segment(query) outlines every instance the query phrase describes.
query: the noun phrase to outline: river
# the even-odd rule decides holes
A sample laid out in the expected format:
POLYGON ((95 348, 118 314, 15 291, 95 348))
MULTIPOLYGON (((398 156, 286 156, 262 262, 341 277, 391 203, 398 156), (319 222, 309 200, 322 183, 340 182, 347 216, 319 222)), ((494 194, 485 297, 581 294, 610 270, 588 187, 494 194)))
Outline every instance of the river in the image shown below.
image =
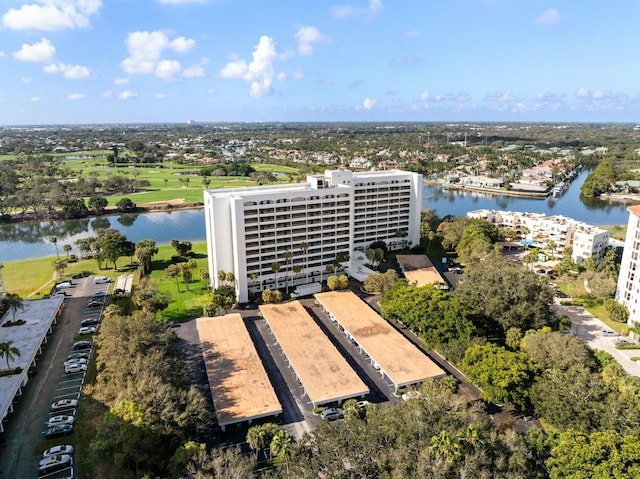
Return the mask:
MULTIPOLYGON (((135 242, 145 239, 154 239, 158 245, 169 244, 172 239, 196 242, 206 240, 204 209, 148 213, 133 215, 116 215, 81 219, 22 223, 0 226, 0 262, 56 255, 56 246, 47 240, 52 236, 56 237, 60 255, 64 258, 63 245, 68 244, 73 247, 72 252, 77 253, 74 243, 77 239, 95 235, 95 229, 110 227, 123 233, 130 240, 135 242)), ((591 224, 602 225, 627 225, 628 213, 625 204, 580 198, 580 187, 589 172, 583 171, 561 197, 541 199, 510 197, 457 190, 442 190, 439 186, 424 185, 422 207, 435 210, 440 217, 447 215, 464 216, 469 211, 479 209, 494 209, 562 215, 591 224)))

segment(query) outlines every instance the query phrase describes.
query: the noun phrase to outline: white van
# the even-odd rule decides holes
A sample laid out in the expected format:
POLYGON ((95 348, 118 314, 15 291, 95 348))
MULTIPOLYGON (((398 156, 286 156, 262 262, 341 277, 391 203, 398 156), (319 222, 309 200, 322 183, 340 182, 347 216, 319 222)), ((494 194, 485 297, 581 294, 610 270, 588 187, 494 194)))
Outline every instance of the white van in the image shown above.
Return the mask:
POLYGON ((103 276, 96 276, 94 279, 94 284, 98 284, 109 283, 111 282, 111 279, 107 277, 103 276))

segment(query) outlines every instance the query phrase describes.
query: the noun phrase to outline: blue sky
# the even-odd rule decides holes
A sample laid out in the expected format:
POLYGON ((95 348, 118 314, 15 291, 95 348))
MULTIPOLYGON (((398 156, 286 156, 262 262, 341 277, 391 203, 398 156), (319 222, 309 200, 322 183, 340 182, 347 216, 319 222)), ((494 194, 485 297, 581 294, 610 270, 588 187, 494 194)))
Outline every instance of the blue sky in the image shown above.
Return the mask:
POLYGON ((16 1, 0 0, 0 124, 112 123, 214 121, 472 121, 640 122, 640 28, 640 3, 636 0, 599 1, 467 0, 335 0, 36 0, 16 1))

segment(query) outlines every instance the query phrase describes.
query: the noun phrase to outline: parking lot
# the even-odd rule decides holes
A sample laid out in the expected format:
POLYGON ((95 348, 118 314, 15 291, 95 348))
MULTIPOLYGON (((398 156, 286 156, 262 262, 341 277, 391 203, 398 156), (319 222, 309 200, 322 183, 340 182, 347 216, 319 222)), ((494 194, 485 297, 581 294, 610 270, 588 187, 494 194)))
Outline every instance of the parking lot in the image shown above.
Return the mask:
MULTIPOLYGON (((34 451, 59 445, 72 445, 66 438, 67 431, 49 429, 48 422, 53 418, 58 418, 55 427, 69 423, 73 426, 77 410, 81 405, 81 393, 85 380, 87 363, 75 360, 65 365, 69 355, 75 352, 92 353, 92 346, 74 352, 74 343, 79 340, 91 340, 92 334, 79 335, 82 320, 90 319, 96 321, 94 326, 98 327, 104 303, 90 306, 93 293, 100 295, 108 292, 110 283, 95 284, 92 277, 74 280, 60 289, 65 297, 65 308, 48 337, 48 341, 37 361, 37 366, 30 371, 30 380, 16 404, 14 412, 8 417, 0 446, 0 477, 20 479, 37 476, 42 455, 35 455, 34 451), (78 401, 75 408, 61 403, 54 411, 51 405, 62 400, 78 401), (61 433, 58 437, 46 438, 46 431, 54 435, 61 433)), ((75 458, 72 453, 69 459, 53 465, 39 476, 54 479, 76 477, 75 458)))

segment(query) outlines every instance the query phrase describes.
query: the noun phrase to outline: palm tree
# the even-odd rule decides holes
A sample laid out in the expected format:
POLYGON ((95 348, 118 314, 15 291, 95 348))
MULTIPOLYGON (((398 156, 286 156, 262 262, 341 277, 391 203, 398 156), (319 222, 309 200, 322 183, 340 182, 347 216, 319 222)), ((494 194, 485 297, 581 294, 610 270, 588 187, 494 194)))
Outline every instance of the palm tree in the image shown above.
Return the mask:
POLYGON ((445 462, 450 464, 454 462, 460 453, 459 444, 456 437, 450 434, 447 431, 443 430, 437 435, 431 437, 430 444, 430 451, 436 456, 441 456, 445 462))
POLYGON ((2 302, 4 309, 12 311, 12 318, 15 323, 16 317, 15 319, 16 310, 19 309, 24 310, 24 304, 22 298, 17 294, 10 293, 3 296, 2 302))
POLYGON ((303 252, 305 255, 305 265, 306 277, 305 282, 309 281, 308 280, 308 257, 309 243, 305 241, 300 243, 300 248, 303 252))
POLYGON ((56 236, 50 236, 48 239, 50 240, 48 241, 55 245, 57 257, 59 258, 59 252, 57 242, 58 241, 56 236))
POLYGON ((69 259, 69 252, 72 250, 72 246, 68 244, 64 244, 63 247, 64 252, 66 253, 66 258, 68 262, 69 259))
POLYGON ((250 274, 250 279, 252 280, 253 284, 254 288, 255 286, 259 276, 257 275, 259 274, 255 273, 256 272, 250 274))
POLYGON ((7 369, 10 369, 10 361, 21 355, 20 350, 16 347, 13 346, 14 340, 8 340, 10 341, 0 343, 0 358, 5 356, 7 364, 7 369))
POLYGON ((287 474, 287 479, 289 476, 288 459, 290 446, 293 444, 293 439, 291 435, 287 432, 283 430, 279 430, 273 437, 270 444, 270 448, 273 454, 284 457, 285 461, 286 468, 287 474))
POLYGON ((293 256, 293 254, 290 249, 286 249, 283 253, 283 255, 285 262, 285 283, 286 293, 288 296, 288 284, 289 286, 288 280, 288 276, 286 275, 289 268, 288 267, 292 260, 293 256))
POLYGON ((273 288, 278 289, 278 287, 277 274, 280 269, 281 265, 279 264, 281 263, 275 262, 271 264, 271 269, 274 274, 275 286, 276 287, 273 288))
POLYGON ((246 437, 246 441, 251 448, 256 452, 256 457, 259 452, 265 445, 265 435, 263 429, 261 425, 257 425, 249 428, 246 437))
POLYGON ((295 265, 292 268, 293 273, 294 271, 294 279, 303 271, 303 267, 299 265, 295 265))

